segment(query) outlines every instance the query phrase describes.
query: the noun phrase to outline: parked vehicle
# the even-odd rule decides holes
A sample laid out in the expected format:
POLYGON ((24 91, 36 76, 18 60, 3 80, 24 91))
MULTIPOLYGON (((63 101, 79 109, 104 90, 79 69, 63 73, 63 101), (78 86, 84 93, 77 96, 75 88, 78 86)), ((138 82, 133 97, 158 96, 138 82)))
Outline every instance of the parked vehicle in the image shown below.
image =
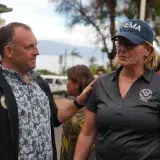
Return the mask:
POLYGON ((47 75, 41 75, 42 78, 48 83, 52 93, 55 94, 61 95, 65 97, 69 96, 67 94, 67 89, 66 85, 67 81, 67 76, 63 76, 47 75))

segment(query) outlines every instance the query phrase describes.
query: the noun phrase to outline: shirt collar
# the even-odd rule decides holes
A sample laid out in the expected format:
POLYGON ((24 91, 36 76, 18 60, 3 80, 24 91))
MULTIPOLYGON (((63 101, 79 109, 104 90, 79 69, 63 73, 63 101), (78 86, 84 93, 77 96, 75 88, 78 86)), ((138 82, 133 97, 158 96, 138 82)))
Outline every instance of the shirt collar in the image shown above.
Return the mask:
MULTIPOLYGON (((145 69, 144 72, 141 77, 142 77, 148 82, 150 82, 154 71, 145 69)), ((121 65, 113 74, 112 79, 111 77, 111 81, 113 81, 117 79, 118 79, 118 77, 120 73, 120 72, 123 68, 121 65)))
MULTIPOLYGON (((16 79, 22 82, 24 82, 23 76, 18 72, 15 71, 4 67, 2 66, 1 68, 4 74, 13 79, 16 79)), ((35 81, 37 76, 37 73, 33 70, 32 70, 28 72, 28 74, 30 82, 33 81, 35 81)))

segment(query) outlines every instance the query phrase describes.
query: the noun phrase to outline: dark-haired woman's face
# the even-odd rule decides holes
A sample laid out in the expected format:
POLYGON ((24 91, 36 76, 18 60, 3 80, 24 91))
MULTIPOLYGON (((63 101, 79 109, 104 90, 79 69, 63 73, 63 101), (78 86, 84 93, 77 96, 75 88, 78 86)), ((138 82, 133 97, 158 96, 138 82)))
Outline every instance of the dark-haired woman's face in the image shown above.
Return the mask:
POLYGON ((67 84, 67 89, 68 95, 73 96, 75 97, 79 95, 79 84, 78 83, 73 81, 74 80, 68 79, 67 84))

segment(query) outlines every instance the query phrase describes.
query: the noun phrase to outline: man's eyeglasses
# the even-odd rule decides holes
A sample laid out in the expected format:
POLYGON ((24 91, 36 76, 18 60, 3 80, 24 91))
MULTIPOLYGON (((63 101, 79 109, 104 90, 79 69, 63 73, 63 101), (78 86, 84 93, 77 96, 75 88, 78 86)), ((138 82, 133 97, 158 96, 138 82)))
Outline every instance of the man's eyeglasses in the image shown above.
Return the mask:
POLYGON ((127 39, 126 38, 118 37, 115 39, 115 42, 116 48, 123 47, 127 49, 132 49, 137 46, 139 45, 133 43, 127 39))

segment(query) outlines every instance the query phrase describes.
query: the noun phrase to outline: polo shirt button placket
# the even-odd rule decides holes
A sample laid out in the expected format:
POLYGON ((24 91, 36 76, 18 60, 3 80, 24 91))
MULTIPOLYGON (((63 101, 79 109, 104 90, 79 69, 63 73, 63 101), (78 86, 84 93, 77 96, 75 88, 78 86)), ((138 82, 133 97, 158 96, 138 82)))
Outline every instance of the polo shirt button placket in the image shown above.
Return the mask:
POLYGON ((119 103, 117 108, 116 113, 117 114, 121 115, 121 104, 119 103))

